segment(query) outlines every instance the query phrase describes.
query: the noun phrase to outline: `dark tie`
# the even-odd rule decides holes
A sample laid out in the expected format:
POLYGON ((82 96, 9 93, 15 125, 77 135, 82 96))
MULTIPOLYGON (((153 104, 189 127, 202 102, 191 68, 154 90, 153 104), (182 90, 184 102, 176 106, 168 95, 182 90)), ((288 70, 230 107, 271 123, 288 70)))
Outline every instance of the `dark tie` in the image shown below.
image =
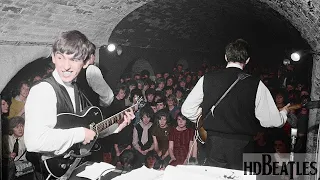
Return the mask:
POLYGON ((79 114, 80 112, 80 101, 79 90, 76 82, 73 82, 74 89, 75 101, 76 110, 76 114, 79 114))
POLYGON ((18 140, 20 139, 16 139, 15 144, 14 142, 13 153, 16 153, 16 156, 18 156, 19 146, 18 140))

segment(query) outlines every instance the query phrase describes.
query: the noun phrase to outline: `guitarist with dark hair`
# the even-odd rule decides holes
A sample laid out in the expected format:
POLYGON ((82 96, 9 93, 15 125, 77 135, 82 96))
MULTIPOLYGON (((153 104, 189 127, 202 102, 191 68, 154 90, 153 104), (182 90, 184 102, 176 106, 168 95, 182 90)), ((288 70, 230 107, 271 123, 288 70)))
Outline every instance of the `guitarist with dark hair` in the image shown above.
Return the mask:
POLYGON ((186 99, 181 109, 182 114, 195 123, 200 114, 204 117, 210 112, 204 122, 203 127, 207 132, 206 147, 206 164, 212 166, 242 170, 242 154, 248 151, 253 153, 253 136, 257 134, 262 127, 281 127, 287 120, 288 104, 279 112, 269 91, 265 85, 256 77, 245 75, 243 69, 250 59, 250 52, 248 43, 241 38, 227 45, 225 53, 225 59, 227 62, 227 67, 221 70, 209 73, 201 77, 186 99), (231 86, 232 88, 229 92, 227 91, 231 86), (244 75, 244 78, 237 78, 244 75), (216 102, 220 103, 215 107, 216 102), (233 87, 230 85, 236 83, 233 87), (220 101, 220 97, 224 98, 220 101), (224 97, 225 92, 228 92, 224 97))
MULTIPOLYGON (((86 124, 88 122, 74 121, 70 120, 87 116, 88 114, 91 118, 98 117, 102 117, 101 112, 98 108, 90 108, 84 113, 80 113, 87 105, 82 94, 74 82, 79 74, 82 68, 86 68, 89 64, 90 54, 89 54, 91 43, 84 34, 76 30, 61 33, 54 43, 52 49, 52 61, 55 66, 52 76, 32 87, 25 105, 25 143, 28 152, 37 152, 42 153, 41 160, 51 159, 56 156, 67 157, 72 156, 78 162, 62 163, 59 161, 54 164, 67 171, 71 166, 75 166, 79 163, 80 157, 89 154, 90 150, 100 131, 115 122, 102 124, 95 126, 98 122, 86 124), (78 154, 74 156, 75 150, 69 151, 75 144, 81 147, 78 154), (70 116, 70 119, 64 117, 70 114, 76 114, 70 116), (83 143, 84 147, 78 145, 83 143)), ((114 133, 121 131, 135 117, 131 109, 129 112, 125 112, 123 116, 118 116, 124 119, 124 123, 120 124, 114 133)), ((51 172, 48 174, 58 177, 64 174, 55 175, 51 172)), ((46 167, 49 166, 47 161, 44 160, 46 167)))

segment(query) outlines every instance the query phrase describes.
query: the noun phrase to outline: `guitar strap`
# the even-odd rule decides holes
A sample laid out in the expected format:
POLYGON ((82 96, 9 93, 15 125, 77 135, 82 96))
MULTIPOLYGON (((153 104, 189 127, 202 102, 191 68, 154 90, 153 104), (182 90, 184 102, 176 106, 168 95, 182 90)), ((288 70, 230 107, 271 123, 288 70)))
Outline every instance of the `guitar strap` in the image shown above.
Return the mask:
POLYGON ((82 159, 83 158, 80 157, 76 158, 74 162, 71 164, 69 168, 64 175, 57 179, 60 180, 65 180, 69 179, 71 175, 77 166, 78 166, 82 159))
POLYGON ((215 107, 217 107, 217 106, 230 91, 240 80, 243 80, 251 75, 244 73, 239 73, 237 78, 230 86, 220 98, 211 108, 210 110, 206 115, 204 119, 206 119, 210 114, 211 113, 213 117, 214 115, 214 113, 213 112, 215 107))
POLYGON ((84 109, 89 106, 93 106, 93 105, 83 92, 79 87, 78 83, 76 82, 74 82, 72 83, 74 87, 75 99, 76 106, 77 112, 76 110, 77 114, 81 112, 84 109))
POLYGON ((81 104, 80 95, 80 91, 79 91, 77 83, 74 82, 72 83, 74 87, 75 104, 76 108, 75 107, 76 111, 76 114, 79 114, 80 112, 80 102, 81 104))

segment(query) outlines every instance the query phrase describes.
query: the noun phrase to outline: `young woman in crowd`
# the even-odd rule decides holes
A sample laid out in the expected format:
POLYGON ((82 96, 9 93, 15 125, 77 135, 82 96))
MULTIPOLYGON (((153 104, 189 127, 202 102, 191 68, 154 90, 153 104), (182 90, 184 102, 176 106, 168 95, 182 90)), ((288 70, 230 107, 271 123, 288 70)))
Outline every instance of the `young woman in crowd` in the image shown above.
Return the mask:
POLYGON ((171 160, 170 160, 169 164, 174 166, 179 165, 186 164, 190 155, 195 158, 197 157, 195 152, 197 151, 193 149, 194 134, 194 130, 190 128, 187 128, 187 118, 180 113, 179 113, 177 117, 177 125, 176 127, 171 129, 169 133, 169 152, 171 160))
POLYGON ((169 148, 169 133, 171 128, 168 124, 170 118, 167 110, 164 109, 159 111, 155 114, 155 125, 152 132, 153 143, 154 145, 154 149, 161 160, 163 160, 167 165, 170 159, 168 148, 169 148))
POLYGON ((138 123, 134 128, 133 131, 133 137, 132 144, 136 152, 137 157, 136 158, 136 163, 135 167, 141 167, 145 159, 145 155, 150 151, 154 149, 153 141, 151 131, 152 133, 153 117, 154 114, 152 109, 150 106, 146 106, 140 109, 140 115, 141 119, 138 123))

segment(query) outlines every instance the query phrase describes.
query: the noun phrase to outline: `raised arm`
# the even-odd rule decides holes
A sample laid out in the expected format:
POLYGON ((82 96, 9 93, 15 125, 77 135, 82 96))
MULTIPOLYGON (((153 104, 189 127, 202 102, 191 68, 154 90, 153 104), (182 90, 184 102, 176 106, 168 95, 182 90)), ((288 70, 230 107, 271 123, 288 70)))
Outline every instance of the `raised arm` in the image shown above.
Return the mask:
POLYGON ((101 71, 97 66, 93 65, 89 65, 87 68, 86 75, 87 81, 90 87, 99 95, 100 103, 101 106, 110 106, 114 98, 114 95, 112 90, 103 77, 101 71))
POLYGON ((286 122, 287 118, 288 109, 288 105, 279 112, 278 108, 276 106, 273 98, 270 92, 266 86, 260 81, 258 87, 255 103, 255 115, 260 122, 261 126, 266 127, 281 127, 286 122))

